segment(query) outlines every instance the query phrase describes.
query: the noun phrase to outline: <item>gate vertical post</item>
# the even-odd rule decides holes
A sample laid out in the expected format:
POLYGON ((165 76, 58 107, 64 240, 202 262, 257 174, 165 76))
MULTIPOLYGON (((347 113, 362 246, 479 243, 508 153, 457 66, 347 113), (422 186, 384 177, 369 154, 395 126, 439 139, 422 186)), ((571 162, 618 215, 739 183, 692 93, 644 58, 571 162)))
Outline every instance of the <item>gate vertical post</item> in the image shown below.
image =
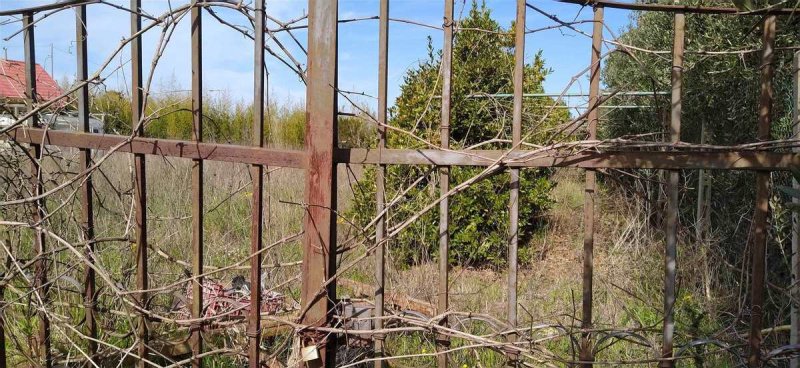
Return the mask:
MULTIPOLYGON (((50 321, 47 315, 48 290, 47 271, 49 267, 45 254, 46 248, 44 233, 41 229, 35 230, 34 243, 37 253, 37 259, 35 265, 35 283, 34 287, 42 304, 39 314, 39 327, 38 336, 42 357, 41 364, 48 368, 52 366, 52 361, 50 327, 50 321)), ((35 43, 33 13, 28 12, 23 15, 26 94, 26 98, 29 111, 33 110, 37 102, 35 43)), ((33 188, 32 193, 36 196, 41 196, 44 190, 42 180, 42 172, 39 162, 42 158, 43 151, 41 144, 31 144, 33 151, 33 157, 31 169, 31 181, 33 188)), ((44 209, 44 199, 37 199, 34 203, 34 209, 32 213, 32 222, 40 227, 45 226, 41 222, 45 216, 44 209)), ((36 128, 40 127, 37 113, 30 116, 30 126, 36 128)))
MULTIPOLYGON (((337 199, 336 195, 337 183, 333 153, 337 140, 337 34, 338 0, 309 0, 308 28, 308 67, 306 109, 307 120, 305 142, 308 155, 305 198, 307 208, 304 223, 304 243, 301 300, 304 310, 300 317, 303 324, 310 326, 329 326, 336 297, 336 281, 332 279, 336 272, 336 221, 335 214, 337 199)), ((304 337, 303 345, 317 345, 320 359, 315 360, 311 366, 331 367, 335 365, 336 337, 310 331, 304 337)))
MULTIPOLYGON (((96 310, 97 297, 96 292, 96 279, 95 270, 90 266, 86 266, 85 271, 84 306, 88 351, 89 356, 93 361, 96 356, 98 345, 96 341, 97 337, 96 310)), ((93 199, 93 184, 91 173, 86 178, 81 187, 81 196, 82 222, 81 227, 83 240, 86 244, 85 254, 87 262, 94 264, 94 251, 95 247, 93 199)), ((76 37, 77 71, 77 82, 86 82, 88 78, 87 28, 86 5, 76 6, 76 37)), ((78 122, 81 130, 85 133, 91 132, 89 113, 89 87, 86 83, 77 92, 78 122)), ((91 149, 80 149, 80 166, 82 171, 86 171, 91 164, 91 149)))
MULTIPOLYGON (((203 199, 204 195, 204 183, 203 179, 204 165, 202 159, 194 159, 192 169, 192 254, 192 295, 191 316, 195 321, 191 324, 190 337, 190 343, 192 350, 192 367, 197 368, 202 367, 202 358, 198 358, 203 349, 202 336, 203 322, 197 320, 203 317, 203 273, 204 251, 203 247, 204 239, 203 233, 204 215, 203 199)), ((202 142, 203 136, 202 65, 202 8, 194 5, 191 10, 191 69, 192 73, 191 90, 193 128, 192 133, 195 142, 202 142)))
MULTIPOLYGON (((508 263, 508 297, 507 314, 508 322, 512 329, 516 329, 517 323, 517 296, 519 221, 520 168, 511 168, 510 173, 509 214, 508 263)), ((512 149, 518 149, 521 143, 522 131, 523 94, 524 90, 525 44, 526 4, 525 0, 518 0, 516 6, 515 34, 513 84, 512 149)), ((507 364, 512 367, 517 365, 517 354, 509 354, 507 364)), ((510 342, 516 341, 517 337, 516 330, 507 337, 510 342)))
MULTIPOLYGON (((750 367, 760 367, 762 363, 761 358, 762 326, 764 293, 766 253, 770 188, 769 189, 770 172, 758 171, 756 175, 756 199, 754 217, 754 229, 752 253, 751 318, 749 338, 749 352, 748 363, 750 367)), ((769 15, 764 18, 763 29, 763 50, 760 66, 761 70, 760 85, 760 97, 758 115, 758 140, 765 141, 770 139, 770 129, 772 114, 773 93, 772 82, 774 74, 774 46, 776 31, 776 15, 769 15)))
MULTIPOLYGON (((441 148, 445 149, 449 148, 451 113, 451 95, 453 30, 454 26, 453 11, 453 0, 445 0, 443 31, 444 30, 442 57, 441 65, 442 77, 441 120, 440 132, 441 148)), ((437 305, 437 314, 446 313, 449 307, 449 245, 450 241, 449 228, 449 197, 444 197, 441 201, 439 207, 439 279, 437 305)), ((439 171, 439 184, 440 196, 450 191, 449 179, 450 166, 440 166, 439 171)), ((449 349, 450 342, 448 336, 441 334, 436 335, 437 350, 449 349)), ((447 353, 437 355, 437 363, 439 368, 447 367, 448 358, 447 353)), ((440 322, 445 327, 448 323, 448 318, 444 317, 440 322)))
MULTIPOLYGON (((147 290, 150 286, 147 271, 148 266, 146 199, 146 156, 142 154, 134 154, 134 191, 137 259, 136 285, 139 292, 134 295, 140 307, 146 310, 149 304, 147 290)), ((143 116, 144 95, 142 73, 142 36, 138 35, 131 40, 131 62, 132 70, 131 91, 132 95, 131 108, 131 121, 135 136, 144 137, 143 116)), ((149 339, 147 323, 148 319, 147 312, 141 311, 136 330, 136 336, 138 340, 138 356, 137 366, 142 368, 146 366, 149 339)), ((131 10, 131 35, 137 35, 141 29, 141 0, 131 0, 130 6, 131 10)))
MULTIPOLYGON (((800 279, 800 216, 797 212, 793 212, 792 217, 792 259, 791 264, 792 274, 791 285, 793 285, 791 291, 791 321, 790 344, 800 344, 800 309, 798 306, 798 300, 800 300, 800 286, 797 284, 800 279)), ((800 133, 800 50, 794 54, 793 65, 793 110, 792 139, 797 139, 800 133)), ((790 362, 790 368, 800 368, 800 358, 793 358, 790 362)), ((800 190, 800 183, 793 179, 793 187, 800 190)), ((800 204, 800 198, 794 198, 791 200, 795 203, 800 204)), ((800 148, 794 147, 793 152, 800 152, 800 148)))
MULTIPOLYGON (((580 357, 582 367, 591 367, 594 360, 593 347, 591 341, 591 334, 585 331, 592 328, 593 324, 593 270, 595 210, 596 202, 596 172, 592 170, 585 170, 584 210, 583 266, 582 279, 582 308, 581 327, 584 331, 581 336, 580 357)), ((601 5, 594 8, 590 77, 588 124, 588 139, 593 140, 597 138, 597 125, 599 118, 601 57, 603 33, 604 9, 601 5)))
MULTIPOLYGON (((375 267, 377 287, 375 294, 375 330, 381 330, 384 326, 383 320, 384 310, 385 276, 385 245, 386 218, 384 213, 385 207, 385 185, 386 165, 379 165, 376 172, 376 210, 378 214, 378 220, 376 224, 376 240, 375 267)), ((379 142, 378 148, 379 152, 386 147, 387 101, 388 67, 389 0, 380 0, 379 33, 378 108, 377 113, 379 142)), ((384 352, 384 334, 374 335, 374 356, 382 359, 384 352)), ((375 360, 375 368, 381 368, 385 366, 385 360, 375 360)))
MULTIPOLYGON (((261 332, 260 317, 261 295, 261 269, 263 241, 263 217, 264 165, 251 165, 250 174, 253 184, 251 211, 250 305, 248 316, 248 359, 250 368, 260 368, 260 342, 261 332)), ((264 57, 265 53, 264 28, 265 13, 264 8, 264 0, 256 0, 254 6, 254 88, 252 144, 257 147, 264 147, 264 57)))
MULTIPOLYGON (((666 189, 667 195, 667 204, 665 220, 665 236, 666 240, 665 257, 664 316, 662 355, 661 367, 673 367, 674 317, 674 308, 676 297, 677 260, 677 245, 679 188, 680 170, 669 170, 666 189)), ((680 142, 680 137, 682 106, 682 91, 685 39, 685 13, 677 12, 674 16, 674 25, 673 54, 671 77, 671 110, 669 128, 670 142, 674 144, 680 142)))

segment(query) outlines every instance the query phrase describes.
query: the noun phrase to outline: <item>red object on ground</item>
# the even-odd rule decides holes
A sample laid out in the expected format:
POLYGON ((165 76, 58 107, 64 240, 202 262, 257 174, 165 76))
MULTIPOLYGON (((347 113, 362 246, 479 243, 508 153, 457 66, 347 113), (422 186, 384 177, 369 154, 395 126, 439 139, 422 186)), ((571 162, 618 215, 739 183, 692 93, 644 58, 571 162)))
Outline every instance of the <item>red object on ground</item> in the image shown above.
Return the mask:
MULTIPOLYGON (((250 298, 249 293, 245 293, 240 290, 227 288, 222 284, 214 281, 206 280, 203 286, 203 307, 204 309, 203 318, 214 317, 225 319, 235 317, 245 317, 250 309, 250 298)), ((273 292, 267 292, 262 294, 262 298, 261 313, 268 314, 276 314, 284 309, 284 303, 285 299, 283 295, 273 292)), ((187 311, 191 303, 192 287, 191 283, 186 287, 187 303, 181 307, 187 311)))

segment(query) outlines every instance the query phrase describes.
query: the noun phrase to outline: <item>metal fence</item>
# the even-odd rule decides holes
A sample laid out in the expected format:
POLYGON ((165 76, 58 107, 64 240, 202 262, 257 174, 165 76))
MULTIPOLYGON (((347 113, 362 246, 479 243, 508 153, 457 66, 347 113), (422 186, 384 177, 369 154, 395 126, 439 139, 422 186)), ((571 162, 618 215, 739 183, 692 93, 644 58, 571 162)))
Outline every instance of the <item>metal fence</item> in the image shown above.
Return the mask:
MULTIPOLYGON (((11 127, 3 130, 4 138, 31 147, 31 200, 35 205, 29 221, 36 230, 35 246, 37 253, 35 286, 46 298, 48 285, 47 236, 42 227, 45 192, 39 162, 45 145, 81 149, 80 197, 83 220, 81 227, 89 256, 95 239, 92 181, 92 150, 133 153, 134 161, 137 262, 135 299, 140 321, 136 327, 138 366, 148 366, 148 280, 148 198, 145 169, 149 156, 166 156, 192 160, 192 283, 191 328, 192 366, 200 366, 203 355, 203 306, 204 242, 203 173, 205 160, 248 164, 253 179, 250 274, 252 304, 260 305, 262 276, 264 171, 267 166, 297 168, 306 172, 301 308, 296 327, 304 346, 315 346, 320 358, 312 362, 315 366, 334 366, 338 331, 332 329, 338 277, 342 270, 337 270, 336 167, 342 164, 377 165, 377 202, 374 244, 368 251, 376 254, 374 296, 374 354, 376 368, 385 364, 384 303, 384 264, 387 241, 395 234, 386 229, 385 177, 387 165, 428 165, 436 167, 440 178, 439 199, 427 209, 439 208, 438 327, 431 327, 441 353, 437 355, 440 368, 448 364, 449 273, 449 198, 470 185, 449 186, 451 166, 484 167, 483 176, 506 170, 511 174, 509 257, 507 317, 501 318, 513 328, 518 327, 517 264, 520 169, 543 167, 570 167, 586 169, 585 180, 582 311, 579 365, 592 366, 597 331, 593 329, 593 260, 596 211, 596 169, 667 169, 667 192, 663 339, 661 367, 673 366, 674 303, 676 295, 678 190, 680 169, 756 170, 757 199, 755 205, 750 304, 749 366, 762 366, 762 322, 770 172, 800 167, 800 155, 769 145, 773 92, 772 87, 777 17, 792 15, 795 9, 771 9, 743 14, 733 8, 627 3, 604 0, 561 0, 579 6, 592 6, 594 17, 590 71, 589 107, 580 119, 587 121, 588 139, 561 147, 529 151, 522 144, 522 133, 525 27, 516 27, 514 54, 513 137, 511 150, 454 150, 449 147, 451 120, 452 79, 452 46, 457 24, 453 14, 453 0, 444 0, 440 148, 414 149, 387 148, 387 72, 389 41, 389 0, 380 0, 379 29, 378 148, 337 148, 337 0, 308 0, 307 130, 305 151, 265 148, 263 130, 265 32, 255 31, 253 139, 250 147, 203 142, 202 9, 213 6, 230 6, 228 2, 202 1, 190 3, 193 141, 146 138, 142 124, 143 84, 142 34, 161 20, 153 18, 147 28, 142 26, 141 0, 130 0, 132 115, 135 132, 132 136, 98 135, 89 132, 89 85, 96 77, 88 74, 87 57, 86 8, 97 0, 73 0, 32 8, 0 12, 0 16, 22 16, 25 45, 26 88, 30 110, 11 127), (757 142, 764 145, 701 148, 680 142, 683 62, 685 46, 685 17, 687 13, 732 14, 764 18, 757 142), (674 36, 669 143, 652 148, 605 147, 597 139, 598 107, 607 100, 599 91, 604 8, 667 12, 674 13, 674 36), (36 114, 50 104, 36 99, 34 26, 37 16, 53 9, 76 9, 77 103, 82 132, 50 131, 40 126, 36 114)), ((87 354, 94 357, 98 350, 97 290, 92 256, 87 257, 85 296, 87 354)), ((259 308, 251 308, 247 317, 248 357, 249 367, 261 367, 259 343, 263 329, 259 308)), ((52 367, 48 314, 41 312, 38 332, 44 354, 41 364, 52 367)), ((264 0, 255 0, 252 11, 255 30, 264 29, 264 0)), ((525 349, 511 343, 500 348, 514 365, 525 349)), ((529 4, 522 0, 516 1, 516 23, 524 25, 529 4)), ((0 343, 0 360, 5 361, 4 344, 0 343)), ((505 338, 512 343, 516 335, 513 329, 505 338)))

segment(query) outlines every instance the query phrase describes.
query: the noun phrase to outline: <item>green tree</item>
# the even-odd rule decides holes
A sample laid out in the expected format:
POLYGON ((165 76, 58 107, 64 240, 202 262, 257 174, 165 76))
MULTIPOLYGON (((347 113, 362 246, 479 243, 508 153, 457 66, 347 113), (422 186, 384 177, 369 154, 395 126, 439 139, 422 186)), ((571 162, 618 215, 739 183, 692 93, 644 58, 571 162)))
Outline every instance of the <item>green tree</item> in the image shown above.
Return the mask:
MULTIPOLYGON (((512 99, 487 96, 512 93, 514 60, 513 25, 508 30, 497 23, 484 3, 473 2, 468 14, 459 23, 453 50, 451 147, 461 149, 480 144, 483 149, 508 149, 511 137, 512 99)), ((509 178, 507 174, 498 174, 473 185, 451 199, 451 262, 476 266, 500 266, 506 263, 509 178)), ((390 131, 387 144, 392 148, 430 148, 423 140, 438 147, 442 88, 440 74, 441 52, 436 51, 429 39, 428 58, 406 73, 399 96, 391 110, 390 124, 408 133, 390 131)), ((389 214, 390 223, 398 223, 411 216, 438 197, 438 176, 429 171, 429 167, 390 166, 387 176, 387 198, 392 198, 421 178, 389 214)), ((399 235, 391 248, 391 255, 398 264, 411 264, 435 258, 438 253, 438 216, 435 210, 426 214, 399 235)), ((521 175, 520 214, 520 237, 523 248, 537 228, 539 213, 550 205, 548 170, 523 170, 521 175)), ((523 118, 523 135, 528 142, 542 141, 552 132, 551 128, 569 117, 562 108, 554 112, 547 108, 553 104, 552 99, 525 99, 523 118)), ((366 225, 375 215, 375 200, 374 171, 368 170, 359 183, 352 214, 360 225, 366 225)), ((524 93, 542 92, 542 83, 548 72, 540 53, 536 53, 525 67, 524 93)), ((476 175, 480 170, 475 168, 455 167, 451 169, 451 183, 455 185, 476 175)), ((525 247, 520 254, 529 255, 525 247)))
MULTIPOLYGON (((731 16, 686 14, 686 55, 684 73, 681 130, 681 141, 699 143, 703 127, 706 143, 718 145, 731 145, 756 142, 760 82, 762 16, 731 16), (721 53, 729 50, 741 50, 741 52, 721 53)), ((718 264, 736 265, 732 268, 722 267, 713 276, 723 294, 739 286, 741 274, 735 268, 747 268, 746 245, 751 227, 744 221, 752 218, 755 196, 753 173, 732 171, 709 171, 706 178, 713 190, 710 195, 711 223, 706 225, 717 242, 710 257, 718 264)), ((670 91, 671 59, 669 55, 631 50, 612 54, 604 66, 603 81, 609 90, 670 91)), ((607 138, 639 135, 637 139, 663 140, 665 135, 652 136, 654 132, 665 133, 665 123, 670 110, 669 96, 647 97, 617 97, 613 104, 653 105, 654 109, 628 109, 611 111, 601 126, 601 137, 607 138)), ((621 34, 620 42, 649 50, 672 50, 673 14, 658 12, 636 12, 632 17, 631 26, 621 34)), ((778 50, 775 61, 776 73, 774 81, 775 98, 771 136, 775 139, 789 138, 791 117, 791 61, 793 51, 778 50)), ((696 219, 698 171, 684 169, 682 173, 681 218, 685 228, 691 227, 696 219)), ((780 277, 787 272, 785 255, 791 253, 787 243, 779 240, 788 238, 784 233, 788 227, 773 225, 768 254, 771 274, 780 277)), ((800 28, 795 17, 779 17, 777 47, 796 46, 800 40, 800 28)), ((781 311, 775 308, 765 310, 768 325, 783 323, 781 311)), ((635 189, 631 176, 619 175, 614 182, 624 183, 623 188, 635 189)), ((776 183, 788 182, 788 175, 774 172, 773 179, 776 183)), ((784 305, 789 302, 777 293, 770 306, 784 305)), ((787 212, 774 210, 773 224, 786 223, 779 218, 787 212)), ((637 176, 657 179, 652 171, 640 170, 637 176)), ((687 4, 701 4, 700 0, 681 2, 687 4)), ((719 307, 738 308, 733 303, 719 307)), ((686 282, 689 291, 696 285, 686 282)), ((656 191, 659 186, 644 184, 651 187, 656 191)))

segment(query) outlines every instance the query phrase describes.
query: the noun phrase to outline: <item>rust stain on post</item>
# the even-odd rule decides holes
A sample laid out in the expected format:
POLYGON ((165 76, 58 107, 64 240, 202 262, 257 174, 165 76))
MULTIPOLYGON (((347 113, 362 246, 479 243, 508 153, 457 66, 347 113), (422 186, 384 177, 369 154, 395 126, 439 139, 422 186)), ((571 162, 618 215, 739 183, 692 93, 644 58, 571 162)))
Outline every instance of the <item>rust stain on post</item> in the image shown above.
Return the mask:
MULTIPOLYGON (((669 173, 666 191, 668 196, 664 230, 666 239, 665 256, 664 320, 663 327, 662 361, 660 367, 672 367, 674 363, 673 359, 674 319, 674 309, 676 294, 677 260, 678 203, 679 178, 680 172, 672 169, 669 173)), ((672 89, 671 100, 671 116, 669 128, 671 142, 677 144, 680 140, 680 136, 682 105, 682 80, 684 60, 685 32, 685 13, 675 13, 674 20, 673 60, 671 78, 672 89)))
MULTIPOLYGON (((585 180, 584 211, 583 220, 584 228, 583 251, 582 312, 581 329, 588 330, 592 328, 593 320, 593 266, 594 244, 595 208, 596 192, 596 173, 592 170, 587 170, 585 180)), ((590 109, 588 116, 588 140, 596 140, 597 124, 599 118, 600 90, 600 69, 603 33, 604 10, 602 6, 594 7, 594 17, 592 41, 590 83, 589 97, 590 109)), ((582 332, 580 352, 580 360, 587 363, 581 365, 585 367, 591 367, 594 360, 593 347, 591 341, 591 334, 582 332)))
MULTIPOLYGON (((192 169, 192 267, 192 275, 196 278, 192 279, 192 295, 191 318, 200 319, 203 315, 203 276, 204 251, 203 246, 203 213, 204 209, 203 202, 204 193, 203 174, 204 168, 202 159, 194 159, 192 169)), ((195 142, 201 142, 203 137, 202 86, 202 8, 196 6, 191 8, 191 38, 192 102, 193 138, 195 142)), ((190 328, 190 343, 192 350, 192 367, 197 368, 202 367, 202 358, 197 358, 203 351, 202 322, 194 322, 190 328)))
MULTIPOLYGON (((386 219, 383 213, 385 206, 385 185, 386 165, 379 165, 376 172, 376 210, 379 216, 376 226, 376 241, 377 247, 375 255, 375 273, 377 285, 375 292, 375 316, 374 329, 381 330, 384 326, 382 317, 384 314, 385 274, 385 253, 386 245, 384 241, 386 226, 386 219)), ((380 4, 379 25, 379 62, 378 79, 378 109, 377 113, 379 142, 378 151, 386 147, 387 101, 388 69, 388 42, 389 20, 389 0, 381 0, 380 4)), ((384 335, 375 335, 374 340, 374 357, 379 358, 384 357, 384 335)), ((374 366, 380 368, 385 366, 385 360, 376 360, 374 366)))
MULTIPOLYGON (((260 342, 261 334, 260 317, 261 295, 261 268, 263 241, 263 183, 264 165, 250 165, 250 175, 253 182, 251 210, 250 300, 251 306, 248 317, 248 360, 250 368, 260 368, 260 342)), ((264 0, 256 0, 254 6, 254 87, 252 145, 260 148, 264 146, 264 72, 264 57, 265 53, 264 28, 265 13, 264 8, 264 0)))
MULTIPOLYGON (((753 220, 755 230, 753 238, 752 256, 751 317, 749 340, 749 351, 748 363, 750 367, 759 367, 763 364, 761 360, 762 324, 764 299, 765 261, 768 226, 769 197, 770 193, 769 184, 770 172, 758 172, 756 178, 756 200, 753 220)), ((773 94, 772 82, 774 74, 774 46, 776 31, 776 18, 773 14, 764 18, 763 29, 763 50, 761 62, 761 85, 758 118, 758 139, 762 141, 769 140, 772 114, 773 94)))
MULTIPOLYGON (((52 366, 52 362, 50 321, 46 309, 48 301, 49 284, 47 278, 47 273, 49 266, 46 254, 46 245, 44 233, 40 230, 35 230, 34 244, 37 254, 37 259, 35 263, 35 283, 34 287, 42 304, 42 309, 39 313, 39 324, 38 335, 40 354, 40 364, 48 368, 52 366)), ((29 110, 34 109, 37 102, 36 81, 35 39, 33 21, 33 13, 24 13, 23 18, 26 91, 26 100, 29 110)), ((33 156, 31 167, 31 183, 33 188, 32 193, 40 197, 44 191, 42 179, 42 172, 39 162, 42 157, 42 146, 38 144, 31 144, 33 156)), ((41 199, 35 201, 32 213, 32 223, 39 224, 45 216, 45 202, 41 199)), ((38 115, 33 115, 30 120, 30 126, 39 127, 38 115)))
MULTIPOLYGON (((304 222, 304 232, 301 300, 305 313, 300 316, 302 323, 312 326, 329 326, 330 315, 336 296, 336 284, 335 280, 323 286, 336 273, 336 220, 334 213, 336 206, 336 174, 333 156, 336 141, 337 36, 338 0, 309 0, 308 28, 308 82, 306 103, 307 119, 305 142, 308 157, 305 198, 307 204, 304 222)), ((316 345, 319 350, 320 359, 311 362, 310 366, 334 367, 337 337, 308 330, 302 337, 303 346, 316 345)))

